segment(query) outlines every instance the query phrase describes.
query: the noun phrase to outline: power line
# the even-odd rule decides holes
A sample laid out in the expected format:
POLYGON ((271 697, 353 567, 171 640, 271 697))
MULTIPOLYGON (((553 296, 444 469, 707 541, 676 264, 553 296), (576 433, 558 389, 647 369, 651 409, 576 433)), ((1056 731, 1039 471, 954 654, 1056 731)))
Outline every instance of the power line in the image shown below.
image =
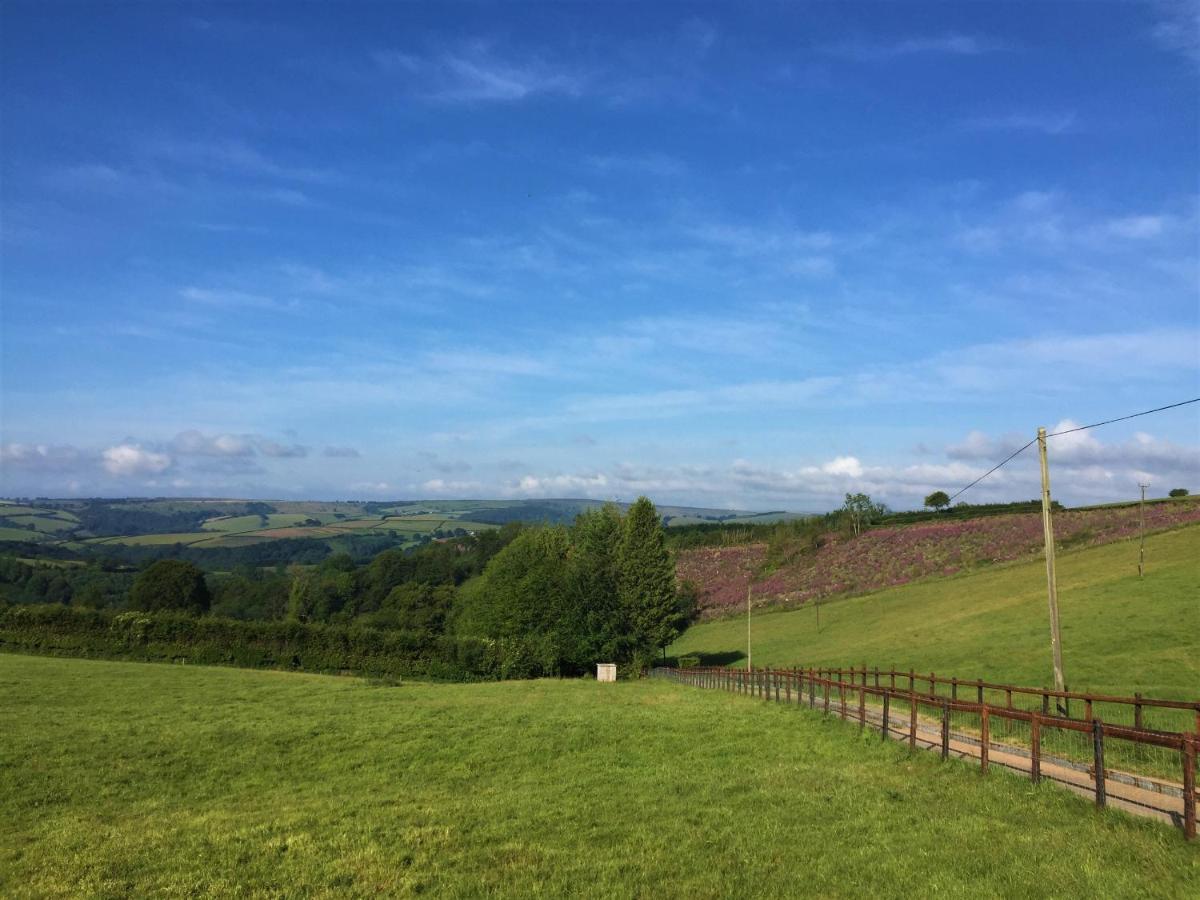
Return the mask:
POLYGON ((947 503, 951 502, 960 495, 986 478, 1032 445, 1036 442, 1036 438, 1034 438, 1011 454, 991 469, 951 496, 947 503))
POLYGON ((1194 398, 1154 409, 1136 413, 1088 425, 1073 428, 1049 434, 1046 437, 1051 437, 1089 429, 1167 410, 1199 402, 1200 398, 1194 398))
MULTIPOLYGON (((1200 397, 1104 421, 1047 434, 1047 437, 1058 436, 1094 428, 1188 405, 1194 403, 1200 402, 1200 397)), ((1038 438, 1035 438, 1013 452, 1006 458, 979 477, 951 496, 947 502, 951 502, 963 493, 976 485, 999 469, 1035 443, 1038 438)))

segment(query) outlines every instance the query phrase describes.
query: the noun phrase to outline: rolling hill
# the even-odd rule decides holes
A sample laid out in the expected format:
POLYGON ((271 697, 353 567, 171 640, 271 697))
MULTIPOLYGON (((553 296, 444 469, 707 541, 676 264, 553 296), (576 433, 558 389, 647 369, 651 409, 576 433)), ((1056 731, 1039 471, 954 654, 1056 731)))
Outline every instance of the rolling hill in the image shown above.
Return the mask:
MULTIPOLYGON (((953 577, 939 578, 792 609, 765 610, 753 614, 751 635, 755 665, 878 666, 1031 685, 1050 684, 1045 565, 1040 559, 953 577)), ((1148 536, 1145 578, 1137 576, 1138 542, 1121 541, 1058 555, 1058 582, 1067 683, 1074 690, 1189 698, 1200 696, 1200 524, 1148 536)), ((670 648, 672 655, 696 654, 713 663, 744 665, 748 627, 744 615, 695 625, 670 648)))

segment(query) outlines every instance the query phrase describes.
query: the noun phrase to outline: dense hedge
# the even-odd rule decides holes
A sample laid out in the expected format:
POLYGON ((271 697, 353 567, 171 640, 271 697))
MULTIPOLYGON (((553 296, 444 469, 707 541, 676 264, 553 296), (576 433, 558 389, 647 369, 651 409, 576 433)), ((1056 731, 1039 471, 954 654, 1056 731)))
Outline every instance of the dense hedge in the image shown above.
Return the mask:
POLYGON ((496 678, 498 649, 489 641, 422 636, 411 632, 360 627, 278 621, 246 621, 208 617, 193 617, 177 613, 114 612, 53 605, 0 605, 0 650, 61 656, 223 665, 379 676, 411 676, 450 680, 479 680, 496 678))

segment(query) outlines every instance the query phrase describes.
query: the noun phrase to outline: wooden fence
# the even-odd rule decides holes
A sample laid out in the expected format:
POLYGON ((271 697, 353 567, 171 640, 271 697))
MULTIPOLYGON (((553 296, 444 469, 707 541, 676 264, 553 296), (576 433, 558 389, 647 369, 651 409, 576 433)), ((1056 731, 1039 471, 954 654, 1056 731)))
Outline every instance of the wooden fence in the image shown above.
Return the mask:
POLYGON ((1174 823, 1192 840, 1196 833, 1196 758, 1200 733, 1149 728, 1143 724, 1148 710, 1188 711, 1200 715, 1199 703, 1054 691, 877 669, 809 669, 656 668, 651 676, 693 686, 724 690, 773 701, 802 705, 880 730, 882 739, 906 740, 909 746, 940 751, 941 756, 977 760, 983 772, 996 765, 1028 775, 1034 781, 1051 780, 1093 797, 1098 806, 1109 805, 1174 823), (1124 709, 1138 724, 1109 723, 1100 717, 1099 710, 1124 709), (1072 700, 1085 713, 1082 719, 1063 714, 1072 700), (988 702, 998 692, 1004 692, 1004 705, 988 702), (973 699, 961 698, 964 687, 973 699))

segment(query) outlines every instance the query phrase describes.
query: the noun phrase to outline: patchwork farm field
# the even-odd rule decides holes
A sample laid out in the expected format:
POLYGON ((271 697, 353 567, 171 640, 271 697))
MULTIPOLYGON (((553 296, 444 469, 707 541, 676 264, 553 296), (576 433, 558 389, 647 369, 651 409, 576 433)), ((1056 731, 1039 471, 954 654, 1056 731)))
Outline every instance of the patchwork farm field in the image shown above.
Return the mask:
MULTIPOLYGON (((811 603, 799 609, 755 612, 751 626, 755 665, 875 666, 1020 684, 1043 685, 1050 681, 1047 598, 1043 560, 988 569, 974 574, 932 580, 821 603, 819 610, 811 603)), ((1191 699, 1200 696, 1200 525, 1147 536, 1145 578, 1137 577, 1138 543, 1130 540, 1059 554, 1057 562, 1064 663, 1069 686, 1075 690, 1191 699)), ((694 625, 669 650, 675 654, 696 653, 719 662, 743 665, 746 646, 746 622, 743 616, 694 625)))
POLYGON ((356 679, 229 669, 118 663, 0 655, 0 701, 6 737, 0 744, 0 894, 12 897, 414 895, 725 897, 729 896, 1195 896, 1200 890, 1200 853, 1171 828, 1094 807, 1063 791, 999 773, 982 778, 973 767, 860 737, 855 727, 802 710, 659 682, 534 681, 467 685, 382 685, 356 679))

